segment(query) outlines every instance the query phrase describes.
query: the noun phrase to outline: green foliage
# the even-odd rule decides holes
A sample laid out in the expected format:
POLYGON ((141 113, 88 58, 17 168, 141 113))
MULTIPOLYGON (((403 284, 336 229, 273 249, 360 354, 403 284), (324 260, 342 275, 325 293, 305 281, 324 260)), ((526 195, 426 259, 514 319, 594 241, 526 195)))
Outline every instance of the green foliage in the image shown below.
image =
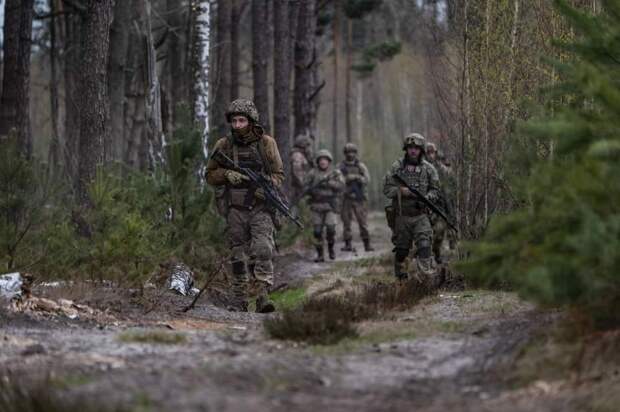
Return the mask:
POLYGON ((363 78, 371 75, 377 65, 378 62, 382 62, 390 60, 395 56, 401 52, 402 46, 401 42, 388 40, 371 46, 365 49, 362 54, 361 61, 351 66, 351 70, 357 72, 359 76, 363 78))
POLYGON ((481 242, 469 244, 470 259, 460 265, 473 282, 492 287, 511 285, 524 296, 546 305, 572 307, 585 313, 597 327, 605 327, 620 324, 620 315, 617 310, 620 300, 620 184, 620 166, 618 162, 620 150, 620 15, 620 1, 608 1, 601 15, 592 16, 571 8, 563 1, 557 1, 558 7, 580 35, 575 43, 561 45, 572 53, 573 61, 558 66, 563 80, 553 91, 565 104, 524 125, 522 130, 538 141, 555 148, 554 158, 533 165, 530 175, 522 179, 528 205, 508 215, 495 218, 481 242))
POLYGON ((37 248, 37 243, 40 239, 39 231, 49 218, 53 218, 52 210, 47 207, 49 202, 59 191, 59 186, 52 181, 45 172, 45 168, 34 159, 26 159, 19 152, 16 137, 11 136, 0 143, 0 263, 7 270, 17 270, 32 264, 40 257, 41 247, 37 248))

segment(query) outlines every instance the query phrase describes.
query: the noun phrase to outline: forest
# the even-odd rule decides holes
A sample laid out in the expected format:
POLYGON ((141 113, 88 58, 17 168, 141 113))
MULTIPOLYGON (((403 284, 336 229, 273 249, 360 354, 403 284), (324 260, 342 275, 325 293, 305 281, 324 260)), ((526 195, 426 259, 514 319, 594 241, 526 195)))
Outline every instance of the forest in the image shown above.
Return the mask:
POLYGON ((0 0, 0 401, 0 411, 311 410, 525 410, 616 411, 620 404, 620 47, 620 0, 0 0), (421 195, 401 186, 393 196, 395 165, 411 171, 429 170, 429 181, 410 180, 421 195), (250 182, 240 157, 259 160, 261 183, 250 182), (245 118, 259 143, 239 143, 238 117, 245 118), (233 158, 235 170, 214 158, 219 151, 233 158), (257 113, 236 109, 235 102, 251 101, 257 113), (357 181, 360 199, 348 199, 350 186, 357 181), (411 148, 420 147, 419 163, 410 163, 411 148), (343 189, 328 183, 340 171, 343 189), (235 190, 245 193, 242 204, 231 200, 235 190), (347 174, 361 163, 361 178, 347 174), (407 195, 416 201, 403 213, 407 195), (334 204, 324 199, 333 188, 334 204), (253 221, 262 213, 272 219, 253 221))

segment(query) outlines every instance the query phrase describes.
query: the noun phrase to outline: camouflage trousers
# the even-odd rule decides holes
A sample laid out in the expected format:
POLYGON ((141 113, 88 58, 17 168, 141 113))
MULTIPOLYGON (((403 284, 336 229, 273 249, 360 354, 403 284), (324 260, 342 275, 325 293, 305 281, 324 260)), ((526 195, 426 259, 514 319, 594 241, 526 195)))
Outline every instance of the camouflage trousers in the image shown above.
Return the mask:
POLYGON ((331 210, 312 210, 312 222, 315 241, 315 245, 319 246, 323 245, 323 230, 325 227, 327 242, 333 244, 335 240, 337 218, 337 214, 331 210))
POLYGON ((411 247, 415 242, 416 250, 416 258, 418 269, 425 274, 434 274, 434 266, 432 256, 432 246, 433 232, 428 214, 421 214, 417 216, 396 216, 392 240, 395 247, 394 250, 395 256, 394 267, 397 277, 401 272, 403 263, 409 254, 411 247))
POLYGON ((342 210, 343 234, 343 241, 351 241, 353 237, 352 234, 352 221, 355 219, 358 225, 360 233, 360 237, 363 239, 369 239, 368 223, 367 222, 368 214, 367 203, 364 201, 357 201, 350 199, 344 199, 342 210))
POLYGON ((272 259, 274 247, 274 226, 270 213, 260 206, 252 210, 231 207, 227 216, 227 226, 229 241, 232 255, 231 260, 233 276, 233 291, 236 296, 243 299, 247 299, 248 272, 247 267, 251 265, 253 274, 257 281, 263 282, 267 285, 273 285, 274 274, 272 259))
POLYGON ((445 221, 437 216, 433 216, 431 220, 433 232, 433 244, 432 248, 435 258, 439 263, 442 259, 443 252, 442 248, 444 239, 448 240, 450 250, 455 249, 456 245, 456 237, 454 231, 449 229, 445 221))

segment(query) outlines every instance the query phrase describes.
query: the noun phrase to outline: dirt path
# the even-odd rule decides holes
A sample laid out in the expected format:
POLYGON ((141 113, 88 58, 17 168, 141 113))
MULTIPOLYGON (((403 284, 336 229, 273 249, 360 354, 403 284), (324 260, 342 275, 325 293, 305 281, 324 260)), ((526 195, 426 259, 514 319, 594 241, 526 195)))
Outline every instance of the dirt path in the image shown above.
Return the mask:
MULTIPOLYGON (((190 313, 162 316, 155 311, 142 319, 104 324, 63 319, 40 320, 0 312, 0 376, 8 374, 24 376, 49 375, 57 388, 72 397, 84 396, 111 405, 130 405, 130 410, 219 411, 286 411, 349 410, 366 411, 421 410, 425 411, 546 410, 557 405, 557 393, 524 391, 520 396, 509 376, 518 355, 536 333, 548 325, 554 315, 540 313, 511 294, 500 292, 461 291, 441 293, 425 300, 413 309, 360 324, 360 338, 345 340, 334 346, 308 346, 267 339, 261 325, 264 315, 231 313, 209 304, 201 304, 190 313)), ((298 284, 327 281, 336 276, 345 279, 356 276, 355 265, 369 256, 360 254, 340 255, 336 263, 314 264, 308 255, 287 255, 279 259, 278 270, 285 273, 282 278, 298 284)), ((377 249, 370 256, 379 259, 389 251, 389 234, 384 228, 381 215, 373 215, 372 228, 377 249)), ((173 297, 179 306, 187 302, 187 298, 173 297)))

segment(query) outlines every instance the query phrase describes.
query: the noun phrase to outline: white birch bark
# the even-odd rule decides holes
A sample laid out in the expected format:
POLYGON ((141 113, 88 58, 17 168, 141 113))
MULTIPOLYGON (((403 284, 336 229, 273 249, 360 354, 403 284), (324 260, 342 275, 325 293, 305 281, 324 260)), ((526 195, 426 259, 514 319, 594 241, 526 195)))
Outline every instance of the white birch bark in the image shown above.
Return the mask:
POLYGON ((211 6, 209 0, 197 0, 194 4, 195 21, 194 24, 194 45, 195 61, 193 89, 194 87, 194 118, 199 127, 203 127, 202 136, 202 147, 205 160, 208 159, 209 153, 208 145, 209 131, 209 61, 210 35, 210 16, 211 6))

